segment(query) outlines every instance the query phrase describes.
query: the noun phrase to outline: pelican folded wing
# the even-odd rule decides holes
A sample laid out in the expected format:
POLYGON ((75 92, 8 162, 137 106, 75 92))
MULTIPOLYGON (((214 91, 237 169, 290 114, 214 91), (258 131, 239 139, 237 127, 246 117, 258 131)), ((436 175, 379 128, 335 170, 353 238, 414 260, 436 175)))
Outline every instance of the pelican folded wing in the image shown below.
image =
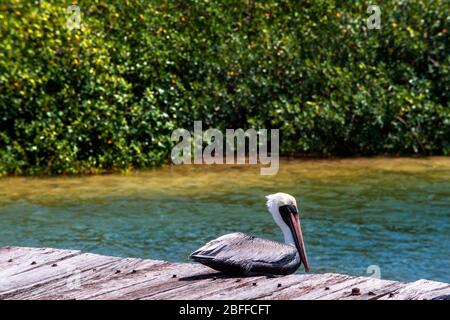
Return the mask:
POLYGON ((283 275, 292 273, 296 271, 300 265, 300 258, 296 248, 290 245, 280 243, 247 235, 239 232, 225 235, 215 239, 209 242, 191 254, 190 258, 195 261, 222 272, 236 275, 247 275, 266 274, 283 275))

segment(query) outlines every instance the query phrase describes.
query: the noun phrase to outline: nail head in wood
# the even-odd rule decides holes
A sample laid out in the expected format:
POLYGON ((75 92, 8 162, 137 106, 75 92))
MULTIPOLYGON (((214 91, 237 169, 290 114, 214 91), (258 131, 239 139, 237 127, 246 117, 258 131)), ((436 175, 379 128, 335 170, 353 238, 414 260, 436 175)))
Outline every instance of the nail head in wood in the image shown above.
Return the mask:
POLYGON ((352 295, 360 295, 361 293, 360 289, 356 287, 354 288, 352 288, 351 296, 352 295))

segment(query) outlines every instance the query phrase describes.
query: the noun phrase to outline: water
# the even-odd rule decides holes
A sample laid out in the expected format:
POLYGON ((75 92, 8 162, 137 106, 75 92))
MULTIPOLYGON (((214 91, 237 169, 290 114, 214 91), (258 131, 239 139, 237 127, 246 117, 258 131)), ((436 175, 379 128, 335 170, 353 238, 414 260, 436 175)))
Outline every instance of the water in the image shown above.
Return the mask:
POLYGON ((259 168, 252 166, 177 166, 127 174, 69 178, 0 178, 0 246, 10 245, 67 248, 115 256, 149 258, 173 261, 187 261, 188 254, 206 241, 225 233, 239 231, 276 240, 282 240, 282 234, 265 208, 264 195, 281 191, 294 195, 299 202, 304 237, 312 272, 334 272, 355 275, 367 275, 367 267, 374 265, 379 266, 382 278, 406 281, 412 281, 422 278, 450 282, 450 158, 437 157, 424 159, 388 159, 384 158, 341 160, 283 161, 277 176, 259 176, 259 168))

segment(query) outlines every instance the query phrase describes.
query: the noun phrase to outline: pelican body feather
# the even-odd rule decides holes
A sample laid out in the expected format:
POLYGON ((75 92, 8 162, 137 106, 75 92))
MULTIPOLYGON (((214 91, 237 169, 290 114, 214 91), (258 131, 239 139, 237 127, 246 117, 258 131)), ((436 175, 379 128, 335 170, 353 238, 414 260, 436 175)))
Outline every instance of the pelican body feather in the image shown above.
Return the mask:
POLYGON ((293 246, 265 239, 250 236, 240 232, 236 232, 219 237, 209 242, 191 254, 190 258, 215 270, 234 275, 243 275, 248 276, 260 274, 287 275, 295 272, 301 264, 301 261, 297 249, 293 246))

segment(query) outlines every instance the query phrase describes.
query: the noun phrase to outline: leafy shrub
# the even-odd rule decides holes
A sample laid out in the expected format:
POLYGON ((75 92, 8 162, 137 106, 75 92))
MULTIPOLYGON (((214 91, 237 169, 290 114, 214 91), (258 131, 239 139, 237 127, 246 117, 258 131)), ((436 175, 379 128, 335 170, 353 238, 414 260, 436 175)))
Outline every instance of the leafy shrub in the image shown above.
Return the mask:
POLYGON ((173 142, 169 141, 172 130, 179 127, 192 128, 193 120, 204 120, 204 125, 221 129, 258 127, 281 128, 281 153, 328 155, 368 155, 389 153, 433 155, 450 153, 450 36, 450 1, 426 1, 417 0, 385 1, 381 5, 381 30, 369 30, 366 25, 367 1, 312 0, 294 1, 271 0, 262 2, 237 0, 218 2, 194 0, 158 1, 82 1, 79 5, 81 9, 81 29, 69 30, 66 25, 68 3, 63 1, 11 1, 0 3, 0 173, 31 174, 59 174, 147 167, 167 162, 173 142))

